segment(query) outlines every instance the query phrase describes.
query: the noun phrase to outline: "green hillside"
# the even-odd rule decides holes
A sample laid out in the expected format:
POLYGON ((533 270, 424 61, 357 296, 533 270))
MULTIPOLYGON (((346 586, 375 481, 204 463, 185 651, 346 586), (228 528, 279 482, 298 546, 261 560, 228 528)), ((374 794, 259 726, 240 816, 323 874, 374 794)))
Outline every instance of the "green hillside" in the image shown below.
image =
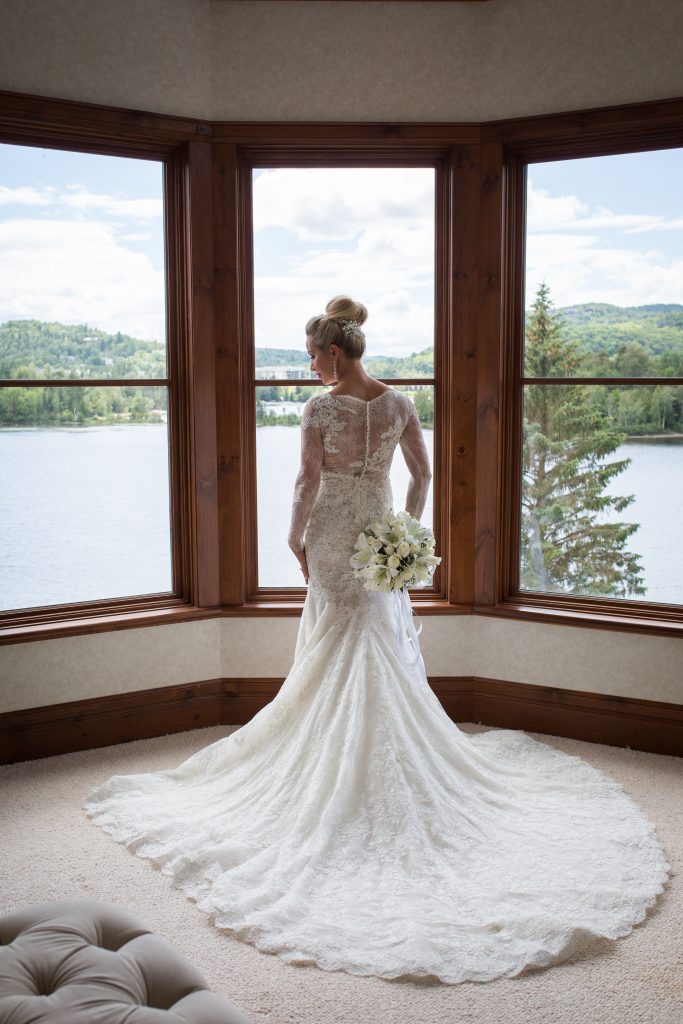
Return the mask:
POLYGON ((94 424, 162 422, 166 405, 166 387, 87 387, 87 380, 99 378, 157 378, 165 376, 165 351, 162 345, 117 333, 112 335, 87 325, 71 325, 33 320, 14 320, 0 324, 0 378, 13 380, 66 378, 84 380, 84 387, 48 388, 0 388, 0 426, 87 425, 94 424))
POLYGON ((110 334, 87 325, 65 325, 55 322, 43 322, 36 320, 14 320, 0 324, 0 379, 107 378, 162 378, 166 376, 164 346, 156 342, 145 341, 120 333, 110 334))
MULTIPOLYGON (((165 346, 119 333, 111 334, 85 324, 72 325, 34 320, 13 320, 0 324, 0 378, 15 380, 64 378, 83 380, 83 388, 0 388, 0 425, 90 424, 120 422, 159 422, 165 409, 166 395, 164 387, 137 388, 133 385, 110 388, 87 387, 88 378, 152 379, 166 376, 165 346)), ((576 341, 581 357, 580 376, 683 376, 683 304, 655 304, 633 307, 619 307, 601 302, 557 308, 566 339, 576 341)), ((606 412, 628 435, 683 432, 683 396, 679 387, 658 388, 606 388, 601 392, 606 412)), ((363 363, 372 376, 388 378, 432 376, 435 350, 431 347, 404 357, 368 356, 363 363)), ((303 345, 300 350, 276 347, 256 348, 256 367, 287 365, 307 367, 309 361, 303 345)), ((259 388, 259 398, 266 402, 286 398, 301 400, 316 392, 313 388, 294 383, 286 389, 259 388)), ((416 393, 421 421, 425 426, 434 424, 429 390, 416 393)), ((295 412, 281 419, 266 411, 259 401, 257 423, 298 423, 295 412)))
POLYGON ((657 304, 634 307, 619 307, 607 304, 584 304, 576 306, 561 307, 556 310, 564 322, 566 337, 577 342, 585 358, 580 374, 588 376, 683 376, 683 304, 657 304))

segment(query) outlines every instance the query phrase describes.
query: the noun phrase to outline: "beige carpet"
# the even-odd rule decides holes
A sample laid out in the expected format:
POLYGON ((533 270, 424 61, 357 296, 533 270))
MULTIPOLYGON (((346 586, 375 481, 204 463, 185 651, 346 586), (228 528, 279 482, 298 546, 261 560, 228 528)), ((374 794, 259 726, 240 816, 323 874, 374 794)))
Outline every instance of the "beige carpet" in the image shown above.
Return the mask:
MULTIPOLYGON (((87 791, 111 775, 171 768, 205 745, 233 731, 234 727, 218 726, 159 738, 0 767, 2 911, 11 910, 32 902, 72 896, 100 897, 129 907, 151 929, 166 937, 198 967, 213 989, 234 1001, 253 1022, 312 1024, 454 1024, 462 1022, 584 1024, 677 1024, 683 1020, 683 900, 680 883, 683 854, 683 761, 679 759, 530 733, 536 738, 585 759, 616 778, 655 823, 673 872, 668 887, 644 921, 622 940, 597 942, 590 952, 547 970, 532 970, 514 978, 485 983, 469 982, 454 986, 428 981, 355 977, 341 972, 326 972, 314 966, 293 966, 243 943, 211 925, 210 919, 149 862, 134 855, 85 818, 79 806, 87 791)), ((464 724, 464 732, 480 732, 484 727, 464 724)))

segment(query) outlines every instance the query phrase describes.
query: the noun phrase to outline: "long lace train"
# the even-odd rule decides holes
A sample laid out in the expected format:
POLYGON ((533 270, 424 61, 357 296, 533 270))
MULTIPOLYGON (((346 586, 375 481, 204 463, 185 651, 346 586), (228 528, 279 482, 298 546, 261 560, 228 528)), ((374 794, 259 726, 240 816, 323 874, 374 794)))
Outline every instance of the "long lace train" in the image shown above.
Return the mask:
POLYGON ((518 731, 498 729, 470 736, 450 721, 418 665, 412 668, 396 639, 395 595, 362 590, 348 565, 358 530, 393 506, 388 467, 399 442, 413 475, 405 508, 419 519, 427 491, 429 464, 414 406, 405 396, 390 389, 368 403, 351 396, 320 395, 306 403, 302 426, 302 462, 294 497, 289 543, 306 551, 310 575, 292 668, 275 699, 235 732, 197 752, 175 769, 112 777, 86 796, 86 815, 139 856, 150 859, 220 927, 289 962, 382 977, 433 976, 447 983, 489 980, 562 961, 597 937, 620 938, 641 922, 663 888, 671 870, 652 824, 617 782, 583 761, 518 731))
POLYGON ((466 735, 448 718, 430 687, 418 689, 396 656, 389 634, 367 628, 355 636, 334 620, 333 611, 322 609, 294 668, 275 699, 239 730, 199 751, 174 770, 114 777, 90 794, 85 806, 93 820, 140 857, 149 858, 223 928, 286 961, 390 978, 401 975, 434 976, 444 982, 483 981, 564 960, 596 936, 618 939, 642 921, 668 876, 669 867, 650 822, 618 783, 584 762, 512 729, 466 735))

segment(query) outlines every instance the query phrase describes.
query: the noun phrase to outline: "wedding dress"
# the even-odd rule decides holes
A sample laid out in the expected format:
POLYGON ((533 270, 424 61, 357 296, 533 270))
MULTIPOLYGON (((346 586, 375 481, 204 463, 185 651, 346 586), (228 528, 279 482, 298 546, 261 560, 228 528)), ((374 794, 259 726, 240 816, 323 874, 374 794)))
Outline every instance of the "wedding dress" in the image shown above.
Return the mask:
POLYGON ((114 776, 87 795, 86 815, 136 854, 151 861, 224 930, 288 962, 381 977, 432 976, 446 983, 485 981, 560 962, 598 937, 614 939, 627 935, 662 893, 670 868, 652 824, 619 784, 587 763, 514 730, 496 729, 470 736, 454 725, 427 683, 421 658, 412 666, 397 640, 396 593, 368 592, 353 575, 349 560, 358 531, 393 507, 388 469, 399 444, 411 473, 405 509, 419 519, 424 507, 431 472, 416 409, 408 397, 390 387, 369 402, 350 395, 318 394, 307 402, 302 415, 302 457, 292 508, 290 542, 305 549, 310 577, 291 670, 276 697, 246 724, 167 771, 114 776))

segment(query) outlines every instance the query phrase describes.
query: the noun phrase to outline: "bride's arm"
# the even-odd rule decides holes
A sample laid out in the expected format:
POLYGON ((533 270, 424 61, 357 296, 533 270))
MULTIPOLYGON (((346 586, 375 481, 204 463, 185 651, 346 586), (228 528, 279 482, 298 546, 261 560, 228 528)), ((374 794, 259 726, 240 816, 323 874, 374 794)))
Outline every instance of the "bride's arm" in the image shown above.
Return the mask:
POLYGON ((304 405, 301 426, 301 465, 295 482, 288 540, 289 547, 298 558, 303 552, 303 539, 305 531, 319 487, 323 455, 323 440, 313 398, 304 405))
POLYGON ((425 443, 420 422, 415 406, 411 402, 411 406, 407 423, 399 440, 401 449, 411 476, 406 499, 406 511, 415 518, 419 520, 422 515, 426 502, 430 481, 432 476, 427 449, 425 443))

